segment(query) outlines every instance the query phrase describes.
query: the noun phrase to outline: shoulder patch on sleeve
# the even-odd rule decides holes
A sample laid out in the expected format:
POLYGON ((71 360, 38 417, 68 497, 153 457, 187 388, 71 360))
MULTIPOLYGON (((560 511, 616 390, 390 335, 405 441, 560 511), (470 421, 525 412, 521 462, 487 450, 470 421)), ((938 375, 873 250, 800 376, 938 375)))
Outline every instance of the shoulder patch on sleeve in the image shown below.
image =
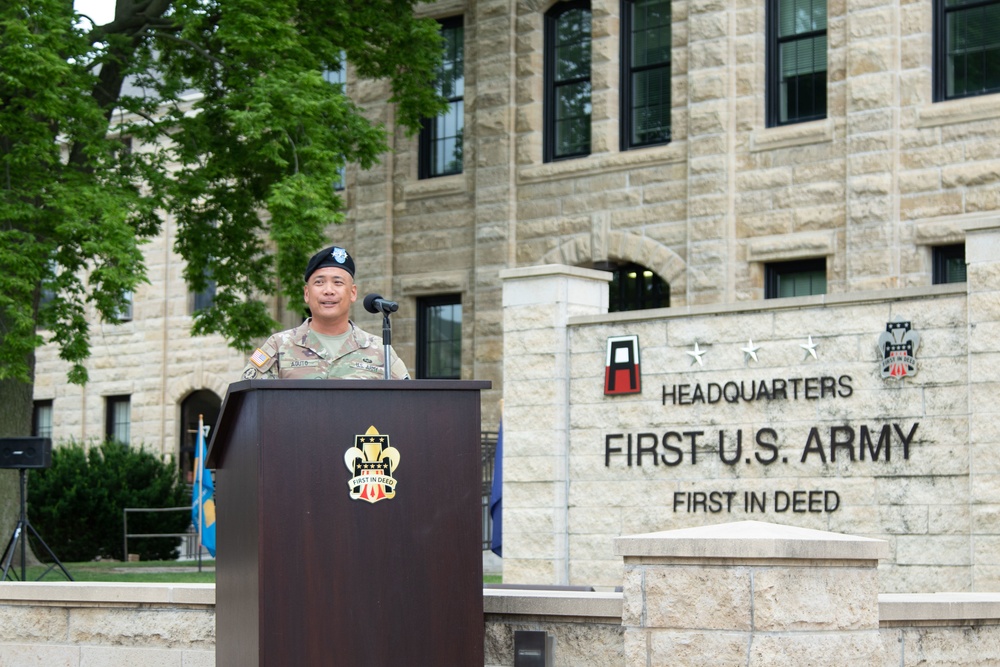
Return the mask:
POLYGON ((251 356, 249 360, 256 366, 261 369, 271 360, 271 356, 266 353, 261 348, 257 348, 251 356))
POLYGON ((250 357, 248 367, 255 367, 263 374, 267 373, 278 362, 278 352, 271 340, 267 340, 262 347, 256 349, 250 357))

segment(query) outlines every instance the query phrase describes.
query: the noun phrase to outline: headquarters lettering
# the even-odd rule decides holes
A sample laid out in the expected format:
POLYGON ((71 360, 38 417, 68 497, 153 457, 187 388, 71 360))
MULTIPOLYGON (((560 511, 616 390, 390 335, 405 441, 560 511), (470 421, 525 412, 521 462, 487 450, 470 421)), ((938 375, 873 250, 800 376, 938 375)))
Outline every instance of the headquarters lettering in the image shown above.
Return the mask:
MULTIPOLYGON (((743 463, 769 466, 776 463, 787 464, 789 459, 782 454, 782 445, 777 430, 768 427, 759 429, 745 438, 743 428, 730 432, 719 430, 712 435, 703 430, 626 433, 610 433, 605 436, 605 466, 610 467, 613 463, 624 463, 627 467, 647 465, 673 467, 686 463, 696 466, 700 456, 716 454, 722 463, 733 466, 743 463)), ((878 426, 841 424, 823 428, 816 426, 811 427, 801 447, 799 463, 836 463, 838 459, 865 462, 891 461, 893 447, 907 461, 920 422, 915 422, 910 425, 895 423, 878 426)))
POLYGON ((662 392, 662 404, 682 405, 729 403, 784 400, 817 400, 831 398, 847 398, 853 394, 852 377, 847 375, 836 377, 830 376, 763 380, 715 382, 706 383, 663 385, 662 392))

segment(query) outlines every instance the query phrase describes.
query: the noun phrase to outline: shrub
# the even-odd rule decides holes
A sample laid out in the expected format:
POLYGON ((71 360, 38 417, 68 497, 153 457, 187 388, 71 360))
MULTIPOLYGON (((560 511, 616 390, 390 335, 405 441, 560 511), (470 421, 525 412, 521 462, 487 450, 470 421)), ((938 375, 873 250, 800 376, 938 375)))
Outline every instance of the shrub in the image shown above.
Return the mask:
MULTIPOLYGON (((163 462, 151 453, 110 442, 86 450, 76 442, 53 448, 51 468, 29 471, 28 484, 28 517, 40 536, 61 561, 77 562, 103 558, 125 559, 123 539, 123 509, 177 507, 189 505, 191 501, 174 466, 163 462)), ((129 532, 151 534, 184 532, 191 522, 190 512, 129 513, 129 532)), ((136 538, 129 540, 129 552, 140 554, 141 560, 161 560, 177 558, 180 538, 136 538)), ((49 556, 39 544, 33 544, 36 555, 44 560, 49 556)))

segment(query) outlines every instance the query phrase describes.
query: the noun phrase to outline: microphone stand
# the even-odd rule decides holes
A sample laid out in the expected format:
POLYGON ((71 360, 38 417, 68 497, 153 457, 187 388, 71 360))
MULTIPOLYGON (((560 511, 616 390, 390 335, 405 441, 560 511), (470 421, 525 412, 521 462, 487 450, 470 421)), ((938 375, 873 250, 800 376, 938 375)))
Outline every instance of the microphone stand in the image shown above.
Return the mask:
POLYGON ((391 357, 391 325, 389 315, 391 313, 383 311, 383 323, 382 336, 384 348, 384 379, 388 380, 391 379, 390 369, 391 357))
POLYGON ((383 317, 383 333, 382 338, 385 356, 384 363, 384 379, 388 380, 391 379, 390 365, 391 361, 391 327, 389 315, 398 309, 397 303, 384 300, 379 294, 368 294, 364 300, 364 306, 367 311, 374 314, 382 311, 383 317))

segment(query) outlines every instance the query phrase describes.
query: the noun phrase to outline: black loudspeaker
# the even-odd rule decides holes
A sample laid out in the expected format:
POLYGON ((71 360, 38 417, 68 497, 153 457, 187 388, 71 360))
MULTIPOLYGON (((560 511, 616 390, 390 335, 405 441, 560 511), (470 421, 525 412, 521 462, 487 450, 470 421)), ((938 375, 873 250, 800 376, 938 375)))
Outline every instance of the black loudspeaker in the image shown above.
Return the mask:
POLYGON ((43 437, 9 437, 0 439, 0 468, 7 469, 35 469, 48 468, 51 464, 51 439, 43 437))

